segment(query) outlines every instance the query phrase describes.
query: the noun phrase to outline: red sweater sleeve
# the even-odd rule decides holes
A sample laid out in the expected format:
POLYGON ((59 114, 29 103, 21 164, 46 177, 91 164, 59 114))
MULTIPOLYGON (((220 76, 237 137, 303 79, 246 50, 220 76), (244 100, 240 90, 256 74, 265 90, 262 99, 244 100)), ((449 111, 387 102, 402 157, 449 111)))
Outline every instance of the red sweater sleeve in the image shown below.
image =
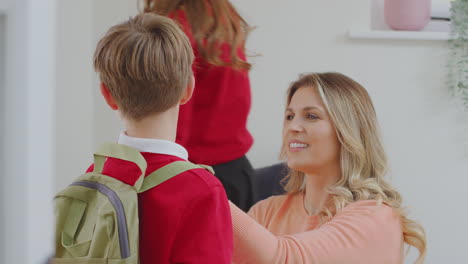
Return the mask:
POLYGON ((180 228, 177 234, 176 242, 172 251, 171 261, 174 263, 221 263, 232 263, 233 246, 232 223, 230 211, 227 198, 222 185, 210 186, 209 191, 203 190, 204 194, 197 194, 192 201, 187 201, 184 214, 179 224, 180 228))

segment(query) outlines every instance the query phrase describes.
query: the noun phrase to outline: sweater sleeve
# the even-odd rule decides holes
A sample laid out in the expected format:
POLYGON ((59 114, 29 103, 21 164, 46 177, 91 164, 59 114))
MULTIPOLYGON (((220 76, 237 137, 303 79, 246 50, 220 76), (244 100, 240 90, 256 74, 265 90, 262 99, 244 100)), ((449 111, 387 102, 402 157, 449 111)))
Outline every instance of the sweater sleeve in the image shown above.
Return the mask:
POLYGON ((273 263, 346 263, 350 264, 375 263, 403 263, 403 243, 400 217, 394 213, 392 209, 385 205, 378 206, 374 201, 364 201, 351 204, 345 208, 331 220, 317 229, 297 234, 282 236, 276 236, 255 221, 232 204, 230 204, 233 221, 234 243, 234 260, 235 264, 244 263, 268 264, 273 263))

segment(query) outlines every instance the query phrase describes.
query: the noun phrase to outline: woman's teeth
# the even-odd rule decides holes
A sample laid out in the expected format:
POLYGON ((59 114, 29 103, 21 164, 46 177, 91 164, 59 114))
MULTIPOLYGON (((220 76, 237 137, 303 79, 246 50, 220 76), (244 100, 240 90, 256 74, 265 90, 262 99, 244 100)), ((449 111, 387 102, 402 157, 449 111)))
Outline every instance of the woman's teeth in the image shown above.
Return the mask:
POLYGON ((309 146, 308 144, 300 143, 290 143, 289 147, 290 146, 292 148, 305 148, 309 146))

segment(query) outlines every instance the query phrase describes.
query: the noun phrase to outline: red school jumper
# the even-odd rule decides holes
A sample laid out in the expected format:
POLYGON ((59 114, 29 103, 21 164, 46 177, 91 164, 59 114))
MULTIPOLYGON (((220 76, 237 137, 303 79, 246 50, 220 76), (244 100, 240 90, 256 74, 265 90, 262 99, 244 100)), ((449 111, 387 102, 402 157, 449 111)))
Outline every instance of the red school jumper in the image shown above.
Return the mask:
MULTIPOLYGON (((179 23, 190 40, 194 52, 195 58, 193 69, 195 80, 195 88, 191 99, 184 105, 180 105, 179 117, 176 142, 188 150, 191 162, 213 166, 235 160, 245 155, 253 145, 253 138, 247 128, 247 120, 251 105, 251 88, 247 70, 237 70, 227 66, 215 66, 210 64, 201 57, 197 44, 191 32, 191 28, 184 12, 180 10, 169 16, 179 23)), ((225 61, 230 61, 230 44, 224 43, 220 46, 221 58, 225 61)), ((237 51, 240 58, 245 60, 246 56, 243 50, 239 48, 237 51)))
MULTIPOLYGON (((222 185, 217 178, 204 169, 194 169, 178 175, 149 190, 138 195, 139 203, 140 239, 140 264, 179 263, 231 263, 233 246, 232 225, 230 211, 226 194, 222 185)), ((175 143, 164 140, 145 139, 128 137, 122 132, 118 142, 140 150, 147 163, 146 175, 172 162, 187 159, 187 151, 181 146, 175 143)), ((132 186, 141 173, 137 165, 130 162, 108 157, 103 169, 103 173, 132 186)), ((93 164, 87 171, 93 171, 93 164)))

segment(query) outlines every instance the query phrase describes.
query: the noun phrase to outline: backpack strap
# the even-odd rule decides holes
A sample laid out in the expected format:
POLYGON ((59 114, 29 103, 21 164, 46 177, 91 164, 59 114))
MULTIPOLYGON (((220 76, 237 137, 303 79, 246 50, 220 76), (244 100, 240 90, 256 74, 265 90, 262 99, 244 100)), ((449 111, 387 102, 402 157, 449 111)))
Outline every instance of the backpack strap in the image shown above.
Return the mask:
POLYGON ((74 241, 77 233, 78 227, 85 213, 87 203, 83 201, 77 199, 73 199, 70 209, 68 210, 68 214, 64 223, 63 230, 61 234, 61 244, 72 256, 77 257, 86 255, 88 251, 92 241, 87 241, 77 244, 76 245, 74 241))
POLYGON ((147 165, 146 161, 139 151, 131 147, 125 145, 114 143, 103 143, 97 150, 94 154, 94 172, 98 173, 102 173, 102 172, 106 157, 110 157, 119 159, 135 163, 140 169, 142 173, 134 185, 135 189, 138 190, 140 189, 143 182, 144 176, 146 171, 147 165))
POLYGON ((186 171, 199 168, 208 170, 214 175, 214 170, 210 166, 204 165, 198 165, 185 161, 176 161, 171 163, 160 168, 147 176, 146 176, 140 189, 138 193, 144 192, 152 188, 173 177, 186 171))

